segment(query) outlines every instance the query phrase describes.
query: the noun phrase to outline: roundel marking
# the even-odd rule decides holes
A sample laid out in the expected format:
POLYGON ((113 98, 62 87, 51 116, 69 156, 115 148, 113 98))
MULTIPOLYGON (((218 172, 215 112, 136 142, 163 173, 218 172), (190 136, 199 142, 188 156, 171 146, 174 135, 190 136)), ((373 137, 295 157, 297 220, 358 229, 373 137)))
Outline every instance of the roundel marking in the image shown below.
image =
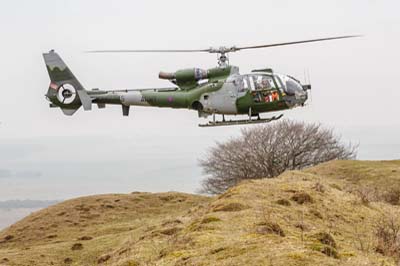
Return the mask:
POLYGON ((70 104, 75 100, 76 96, 76 90, 71 84, 65 83, 66 84, 62 84, 58 89, 57 96, 57 98, 61 103, 66 104, 70 104))

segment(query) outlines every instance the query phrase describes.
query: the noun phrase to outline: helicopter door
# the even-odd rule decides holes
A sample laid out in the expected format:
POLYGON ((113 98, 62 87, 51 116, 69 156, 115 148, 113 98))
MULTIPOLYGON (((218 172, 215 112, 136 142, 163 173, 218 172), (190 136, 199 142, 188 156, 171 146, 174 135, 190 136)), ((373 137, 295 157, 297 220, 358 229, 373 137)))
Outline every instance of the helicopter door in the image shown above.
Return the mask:
POLYGON ((253 98, 253 100, 255 103, 259 103, 262 102, 262 97, 261 93, 258 88, 257 85, 258 80, 258 76, 254 75, 250 75, 252 76, 248 76, 248 78, 250 86, 250 91, 253 98))
POLYGON ((275 86, 274 81, 272 77, 268 75, 253 75, 249 77, 249 80, 252 81, 253 86, 252 87, 251 94, 255 103, 268 103, 277 100, 279 100, 279 95, 275 86))

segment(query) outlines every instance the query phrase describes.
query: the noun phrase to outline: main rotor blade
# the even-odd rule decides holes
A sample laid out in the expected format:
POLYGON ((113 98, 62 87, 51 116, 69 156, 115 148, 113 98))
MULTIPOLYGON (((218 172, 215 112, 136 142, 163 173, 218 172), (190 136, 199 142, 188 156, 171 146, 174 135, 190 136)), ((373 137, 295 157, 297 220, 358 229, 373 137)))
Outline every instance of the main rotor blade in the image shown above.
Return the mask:
POLYGON ((235 51, 238 51, 247 49, 251 49, 264 48, 282 46, 291 45, 304 43, 308 43, 315 42, 332 40, 349 38, 360 37, 362 36, 360 35, 350 35, 346 36, 332 37, 325 38, 313 39, 300 41, 290 42, 279 43, 262 45, 251 46, 239 47, 234 47, 235 51))
POLYGON ((197 50, 193 49, 193 50, 188 49, 174 50, 148 50, 144 49, 146 50, 101 50, 85 51, 88 53, 182 53, 201 52, 209 52, 210 49, 203 49, 197 50))
POLYGON ((305 43, 324 41, 339 39, 352 38, 357 37, 361 37, 361 35, 347 35, 349 36, 330 37, 326 38, 314 39, 300 41, 279 43, 262 45, 250 46, 238 47, 234 46, 232 47, 227 47, 223 46, 214 48, 202 49, 146 49, 124 50, 98 50, 86 51, 86 53, 184 53, 203 52, 224 54, 232 52, 236 52, 241 50, 263 48, 291 45, 305 43))

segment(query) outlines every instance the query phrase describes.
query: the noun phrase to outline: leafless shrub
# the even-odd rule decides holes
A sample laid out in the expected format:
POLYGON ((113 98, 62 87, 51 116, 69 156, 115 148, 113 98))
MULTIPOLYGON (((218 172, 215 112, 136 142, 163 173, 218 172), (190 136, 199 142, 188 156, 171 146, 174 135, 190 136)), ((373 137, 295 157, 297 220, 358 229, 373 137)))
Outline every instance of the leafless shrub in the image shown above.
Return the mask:
POLYGON ((371 202, 375 201, 379 201, 387 203, 393 205, 400 205, 400 188, 396 187, 393 187, 386 190, 383 190, 378 187, 362 186, 361 187, 353 188, 349 189, 348 191, 358 196, 362 204, 368 205, 371 202))
POLYGON ((214 194, 218 194, 235 185, 242 180, 250 179, 269 178, 275 177, 287 170, 301 169, 334 159, 351 159, 356 157, 356 147, 351 145, 345 145, 341 143, 340 137, 336 136, 331 129, 324 128, 319 124, 308 124, 301 122, 297 122, 284 120, 284 121, 268 125, 264 125, 243 130, 241 136, 234 138, 222 143, 217 143, 204 158, 199 161, 204 173, 209 176, 203 182, 203 192, 214 194))
POLYGON ((383 192, 381 196, 382 200, 390 204, 395 205, 400 205, 400 188, 393 188, 388 190, 384 192, 383 192))
POLYGON ((316 243, 311 247, 312 249, 320 252, 330 257, 336 258, 336 259, 340 257, 337 251, 337 246, 336 242, 330 233, 324 232, 320 232, 314 236, 318 242, 318 244, 316 243))
POLYGON ((260 210, 258 213, 261 217, 261 221, 257 223, 256 224, 256 233, 261 234, 275 234, 284 237, 286 234, 277 221, 277 218, 275 213, 271 207, 267 204, 263 204, 260 206, 260 210))
POLYGON ((337 246, 336 242, 331 234, 326 232, 321 232, 315 235, 315 237, 323 244, 328 245, 334 248, 337 248, 337 246))
POLYGON ((375 225, 375 235, 377 238, 377 244, 375 248, 377 252, 387 256, 391 256, 395 257, 399 262, 400 258, 400 215, 393 213, 388 213, 377 221, 375 225))
POLYGON ((365 225, 366 224, 360 223, 352 223, 351 225, 354 233, 354 243, 357 249, 358 249, 363 252, 367 253, 371 251, 372 247, 373 239, 373 233, 372 233, 368 230, 366 230, 365 225))
POLYGON ((377 196, 377 192, 376 188, 372 188, 363 186, 364 187, 359 187, 352 191, 359 197, 359 198, 362 204, 367 205, 371 202, 376 200, 377 196))

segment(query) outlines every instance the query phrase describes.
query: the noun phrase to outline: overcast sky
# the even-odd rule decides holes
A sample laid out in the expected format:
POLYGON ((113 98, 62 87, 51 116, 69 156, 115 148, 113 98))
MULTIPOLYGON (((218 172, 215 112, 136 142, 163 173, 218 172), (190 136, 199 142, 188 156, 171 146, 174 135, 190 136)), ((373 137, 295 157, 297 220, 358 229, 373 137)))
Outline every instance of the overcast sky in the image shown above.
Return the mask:
POLYGON ((144 108, 132 108, 130 117, 122 117, 120 108, 115 107, 87 112, 80 110, 72 117, 65 117, 60 110, 50 109, 44 97, 49 81, 41 54, 54 48, 63 58, 84 86, 88 88, 136 88, 169 86, 168 82, 157 79, 159 70, 172 71, 189 67, 209 68, 216 65, 216 55, 200 54, 183 55, 165 54, 96 54, 86 54, 82 51, 93 49, 165 49, 174 48, 192 49, 223 45, 250 45, 352 34, 364 34, 362 38, 241 52, 230 56, 231 63, 240 67, 242 73, 263 67, 272 67, 276 72, 287 73, 304 81, 304 69, 309 70, 313 87, 311 103, 306 107, 284 112, 285 118, 320 123, 336 128, 346 141, 360 143, 359 159, 389 159, 400 158, 399 86, 400 30, 399 1, 220 1, 203 0, 199 1, 143 1, 13 0, 0 3, 0 122, 0 200, 19 198, 52 199, 107 192, 152 191, 174 190, 192 192, 198 188, 202 176, 197 161, 213 143, 238 135, 241 127, 209 128, 198 128, 197 124, 204 121, 194 111, 144 108))

